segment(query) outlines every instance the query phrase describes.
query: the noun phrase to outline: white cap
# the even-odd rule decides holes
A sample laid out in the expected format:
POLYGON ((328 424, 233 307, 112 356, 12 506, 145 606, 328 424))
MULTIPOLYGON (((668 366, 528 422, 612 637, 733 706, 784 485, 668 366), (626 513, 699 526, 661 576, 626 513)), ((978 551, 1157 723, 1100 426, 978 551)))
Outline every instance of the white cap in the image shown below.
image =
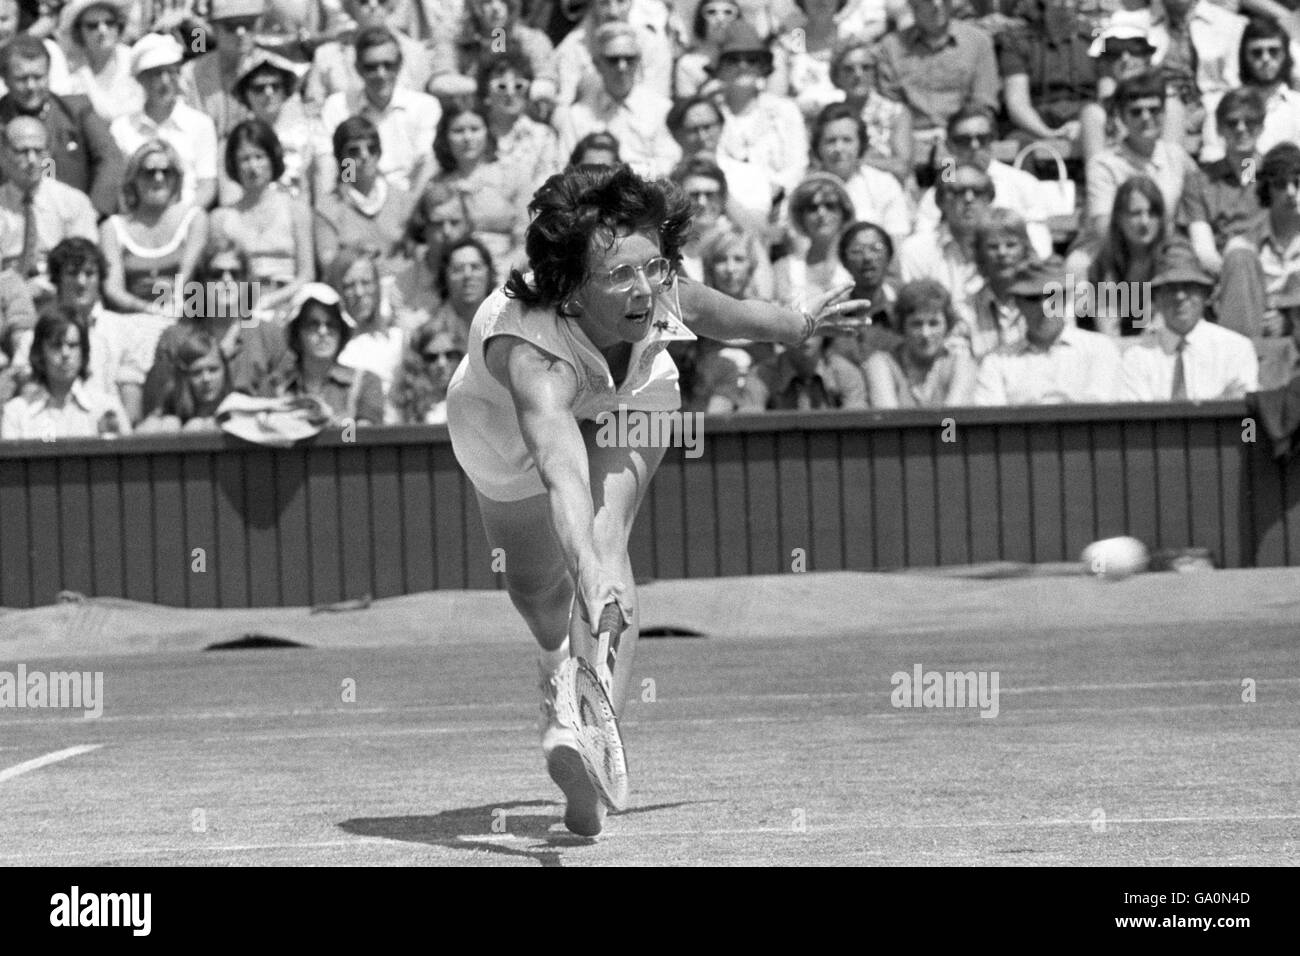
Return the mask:
POLYGON ((179 41, 170 35, 155 34, 151 33, 138 40, 131 49, 131 72, 133 77, 137 77, 143 72, 161 67, 182 64, 184 57, 184 51, 179 41))

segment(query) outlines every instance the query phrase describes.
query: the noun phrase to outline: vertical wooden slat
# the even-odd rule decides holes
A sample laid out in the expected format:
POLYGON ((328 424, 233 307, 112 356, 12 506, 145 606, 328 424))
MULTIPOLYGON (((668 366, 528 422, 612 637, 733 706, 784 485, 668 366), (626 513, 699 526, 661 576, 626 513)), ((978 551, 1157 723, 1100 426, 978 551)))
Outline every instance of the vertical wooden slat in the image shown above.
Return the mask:
POLYGON ((959 432, 958 449, 965 455, 969 506, 969 528, 971 560, 977 563, 1003 559, 1002 526, 1004 514, 1000 499, 999 464, 997 448, 997 430, 990 425, 965 426, 959 432))
POLYGON ((841 437, 841 458, 843 466, 845 569, 866 571, 874 568, 873 544, 875 536, 871 507, 873 490, 870 454, 870 439, 864 431, 844 432, 841 437))
POLYGON ((845 566, 845 550, 843 520, 843 492, 838 431, 817 431, 808 433, 807 447, 810 496, 811 554, 818 555, 817 570, 842 570, 845 566))
MULTIPOLYGON (((218 567, 223 557, 219 551, 216 528, 217 498, 219 491, 213 479, 214 456, 210 454, 184 454, 181 459, 181 478, 183 487, 185 578, 187 586, 187 604, 192 607, 215 607, 219 604, 218 567), (196 549, 202 549, 201 554, 196 554, 196 549)), ((305 565, 307 555, 304 551, 303 560, 305 565)))
POLYGON ((40 458, 29 461, 27 471, 28 495, 28 515, 31 537, 30 565, 32 602, 36 607, 55 603, 59 591, 63 589, 60 549, 51 545, 60 538, 60 521, 57 480, 57 460, 53 458, 40 458))
POLYGON ((1039 562, 1064 560, 1063 489, 1061 474, 1061 456, 1059 435, 1055 423, 1043 423, 1029 428, 1029 456, 1032 492, 1033 560, 1039 562))
POLYGON ((903 478, 903 506, 906 511, 906 562, 908 567, 932 567, 938 563, 936 506, 937 500, 936 473, 933 446, 937 436, 931 428, 908 428, 902 432, 903 478))
POLYGON ((717 512, 713 470, 709 458, 687 459, 682 448, 669 447, 664 457, 665 463, 671 460, 680 461, 687 533, 686 572, 687 577, 714 577, 718 575, 720 543, 717 528, 717 512))
MULTIPOLYGON (((344 599, 355 599, 367 594, 373 594, 371 549, 373 540, 367 472, 369 447, 345 445, 337 450, 337 470, 339 486, 339 513, 341 525, 342 581, 344 599)), ((458 585, 464 587, 463 579, 458 585)))
POLYGON ((465 516, 464 530, 465 554, 465 586, 472 589, 492 589, 505 586, 492 571, 491 552, 483 526, 481 514, 473 487, 467 476, 462 473, 460 477, 465 516))
POLYGON ((748 531, 748 509, 746 489, 743 435, 736 434, 711 434, 706 431, 704 441, 705 455, 700 459, 686 462, 692 467, 710 467, 713 472, 716 494, 716 511, 718 534, 719 573, 725 577, 749 574, 750 561, 748 531))
POLYGON ((1093 541, 1129 534, 1123 428, 1117 423, 1097 423, 1092 428, 1093 478, 1095 493, 1097 520, 1093 541))
POLYGON ((1086 546, 1094 540, 1096 524, 1094 474, 1090 430, 1087 423, 1062 423, 1059 432, 1060 437, 1064 528, 1063 560, 1072 560, 1079 557, 1086 546))
POLYGON ((402 497, 400 507, 404 528, 403 541, 404 593, 416 593, 434 589, 434 508, 432 483, 430 445, 405 445, 399 449, 399 465, 401 472, 402 497))
POLYGON ((13 608, 26 608, 32 606, 30 557, 33 544, 32 530, 29 523, 28 496, 28 462, 10 459, 0 469, 0 605, 13 608))
POLYGON ((1286 541, 1287 564, 1292 565, 1300 561, 1300 468, 1295 457, 1290 457, 1282 468, 1281 477, 1286 498, 1286 509, 1284 517, 1286 541))
POLYGON ((1158 519, 1161 548, 1182 548, 1192 545, 1190 511, 1192 507, 1188 467, 1186 426, 1183 419, 1156 421, 1154 430, 1156 469, 1160 508, 1158 519))
POLYGON ((1271 443, 1266 440, 1248 446, 1250 485, 1250 496, 1255 533, 1253 565, 1257 567, 1275 567, 1285 565, 1287 561, 1284 523, 1285 501, 1281 467, 1271 458, 1271 443))
POLYGON ((111 456, 95 456, 88 459, 91 492, 90 496, 93 550, 92 564, 95 592, 97 596, 121 597, 125 595, 124 572, 121 471, 118 458, 111 456))
POLYGON ((954 430, 949 433, 941 421, 934 443, 934 456, 937 498, 936 518, 938 541, 938 553, 937 560, 940 565, 958 565, 971 563, 970 540, 970 515, 968 509, 968 487, 965 448, 966 434, 955 418, 950 418, 954 430), (949 436, 955 440, 944 441, 949 436))
MULTIPOLYGON (((1229 568, 1250 567, 1254 557, 1252 504, 1249 500, 1248 471, 1252 445, 1242 442, 1243 427, 1237 418, 1217 422, 1219 472, 1221 492, 1221 512, 1223 524, 1223 547, 1222 566, 1229 568)), ((1257 440, 1266 440, 1257 427, 1257 440)))
MULTIPOLYGON (((465 587, 464 521, 464 498, 461 481, 461 472, 449 443, 432 445, 432 463, 434 524, 435 587, 441 589, 465 587)), ((507 563, 511 556, 506 555, 507 563)))
POLYGON ((806 435, 801 431, 780 431, 776 436, 777 491, 780 497, 779 530, 779 551, 782 573, 791 570, 795 561, 795 549, 799 549, 803 557, 803 567, 808 571, 818 570, 822 567, 813 548, 809 496, 810 492, 807 467, 807 450, 806 435))
POLYGON ((1188 471, 1188 491, 1190 510, 1189 542, 1191 546, 1208 548, 1213 552, 1216 563, 1222 561, 1224 554, 1222 504, 1217 441, 1217 427, 1215 421, 1204 419, 1188 419, 1187 424, 1188 471))
POLYGON ((999 483, 1000 487, 999 496, 1003 529, 1003 560, 1019 562, 1030 562, 1034 560, 1033 497, 1033 486, 1029 464, 1029 446, 1025 426, 1011 425, 998 428, 999 483))
POLYGON ((1152 550, 1163 547, 1159 532, 1158 511, 1161 499, 1156 471, 1155 436, 1154 423, 1147 421, 1134 421, 1123 425, 1126 495, 1128 526, 1122 533, 1136 538, 1152 550))
POLYGON ((652 519, 656 558, 656 577, 669 579, 684 577, 686 573, 687 536, 693 532, 685 526, 683 492, 684 479, 683 475, 684 461, 679 455, 666 454, 662 462, 650 491, 654 498, 652 519))
POLYGON ((280 452, 276 461, 274 490, 278 519, 280 556, 279 567, 279 587, 282 601, 289 606, 304 606, 312 603, 311 591, 310 566, 307 558, 310 548, 308 523, 307 484, 307 459, 311 452, 309 448, 298 447, 280 452))
POLYGON ((873 512, 876 530, 876 567, 882 570, 894 569, 906 566, 909 529, 906 524, 904 473, 901 431, 894 429, 884 428, 872 431, 872 460, 873 512))
POLYGON ((381 598, 399 595, 403 592, 403 558, 404 504, 399 476, 398 450, 394 447, 374 446, 366 448, 371 514, 374 597, 381 598))
POLYGON ((275 606, 281 602, 279 565, 280 549, 277 532, 276 471, 279 453, 259 450, 247 453, 244 460, 245 506, 243 513, 247 546, 249 601, 251 606, 275 606))
POLYGON ((307 498, 310 548, 308 566, 311 572, 311 604, 332 603, 343 599, 343 588, 341 571, 343 545, 339 515, 338 484, 334 448, 319 447, 308 449, 307 468, 307 498))
MULTIPOLYGON (((92 534, 88 461, 85 457, 77 455, 58 459, 59 508, 61 512, 58 545, 63 554, 63 588, 89 595, 95 595, 92 566, 92 534)), ((7 525, 7 513, 4 509, 4 503, 0 500, 0 520, 7 525)), ((4 462, 0 467, 0 471, 12 466, 14 462, 4 462)))
POLYGON ((125 595, 128 599, 146 602, 154 602, 154 564, 156 552, 155 531, 155 519, 151 490, 148 458, 141 455, 126 455, 121 458, 121 492, 123 513, 122 536, 125 588, 125 595))
POLYGON ((244 478, 246 450, 232 451, 217 455, 214 460, 217 538, 220 556, 217 564, 218 604, 222 607, 249 607, 249 572, 245 520, 246 513, 246 489, 244 478))
POLYGON ((155 535, 153 561, 155 601, 163 605, 179 607, 186 605, 186 579, 190 572, 185 545, 184 503, 180 469, 181 461, 177 453, 149 455, 155 535))
MULTIPOLYGON (((780 573, 789 569, 788 555, 783 556, 780 551, 779 518, 781 504, 777 473, 775 436, 771 433, 750 433, 745 436, 746 457, 745 462, 747 498, 749 505, 749 550, 752 574, 780 573)), ((663 541, 659 538, 658 545, 662 557, 663 541)), ((669 576, 665 570, 661 576, 669 576)))

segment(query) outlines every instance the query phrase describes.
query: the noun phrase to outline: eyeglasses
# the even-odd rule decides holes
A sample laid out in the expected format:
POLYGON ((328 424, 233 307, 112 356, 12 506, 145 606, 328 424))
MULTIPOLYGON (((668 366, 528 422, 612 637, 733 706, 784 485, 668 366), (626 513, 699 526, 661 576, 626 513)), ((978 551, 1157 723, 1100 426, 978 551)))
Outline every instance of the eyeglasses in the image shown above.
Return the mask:
POLYGON ((1266 46, 1257 46, 1247 47, 1246 52, 1247 57, 1254 59, 1261 59, 1267 57, 1275 59, 1282 59, 1284 56, 1284 47, 1280 44, 1275 44, 1266 46))
POLYGON ((950 137, 951 142, 955 145, 967 148, 978 148, 982 146, 991 145, 993 141, 993 137, 992 133, 977 133, 973 134, 955 134, 950 137))
POLYGON ((175 168, 169 166, 165 167, 141 167, 137 173, 137 178, 150 180, 157 179, 169 179, 174 177, 179 174, 175 168))
POLYGON ((631 264, 622 264, 610 270, 607 277, 608 290, 612 292, 628 292, 635 286, 638 274, 643 273, 648 283, 653 287, 662 288, 670 283, 673 273, 670 261, 662 256, 649 259, 642 267, 631 264))
POLYGON ((606 55, 602 57, 605 63, 610 66, 616 68, 624 66, 631 67, 635 66, 640 62, 641 58, 639 54, 633 55, 606 55))
POLYGON ((248 88, 251 93, 265 94, 272 93, 281 93, 284 89, 284 85, 279 81, 271 80, 248 84, 248 88))
POLYGON ((301 324, 301 329, 308 333, 339 335, 340 331, 335 323, 327 319, 316 319, 314 320, 306 320, 301 324))
POLYGON ((358 66, 360 71, 367 74, 374 74, 384 71, 390 73, 396 73, 400 67, 400 62, 397 60, 372 60, 360 62, 358 66))
POLYGON ((759 53, 730 53, 722 56, 719 61, 720 65, 743 65, 760 68, 766 66, 768 59, 766 55, 759 53))
POLYGON ((530 82, 525 79, 506 80, 508 79, 494 79, 489 84, 489 90, 494 93, 503 94, 512 94, 524 92, 529 89, 530 82))
POLYGON ((1153 53, 1153 49, 1143 41, 1108 42, 1103 54, 1105 59, 1117 59, 1123 56, 1138 58, 1150 57, 1153 53))
POLYGON ((1124 111, 1126 116, 1132 119, 1138 119, 1144 116, 1158 117, 1164 113, 1165 109, 1164 105, 1131 105, 1126 107, 1124 111))
POLYGON ((1250 130, 1262 128, 1263 123, 1262 119, 1254 117, 1234 116, 1223 119, 1223 126, 1228 129, 1244 128, 1250 130))
POLYGON ((842 207, 838 201, 833 201, 823 200, 821 201, 812 201, 807 204, 804 209, 804 214, 819 211, 823 211, 843 212, 842 207))
POLYGON ((423 353, 422 357, 425 362, 431 364, 436 363, 445 358, 449 364, 454 364, 459 362, 464 356, 464 352, 457 349, 451 349, 443 351, 434 351, 423 353))
POLYGON ((215 26, 219 29, 231 32, 236 32, 242 29, 247 32, 251 32, 255 30, 258 24, 260 18, 255 16, 253 17, 241 17, 229 18, 215 21, 215 26))
POLYGON ((121 23, 117 20, 113 18, 106 18, 92 21, 84 18, 80 21, 80 28, 87 33, 93 33, 101 30, 116 31, 121 29, 121 23))
POLYGON ((992 188, 967 186, 963 187, 952 186, 947 188, 945 195, 949 198, 958 198, 970 201, 975 199, 990 201, 994 198, 995 193, 992 188))

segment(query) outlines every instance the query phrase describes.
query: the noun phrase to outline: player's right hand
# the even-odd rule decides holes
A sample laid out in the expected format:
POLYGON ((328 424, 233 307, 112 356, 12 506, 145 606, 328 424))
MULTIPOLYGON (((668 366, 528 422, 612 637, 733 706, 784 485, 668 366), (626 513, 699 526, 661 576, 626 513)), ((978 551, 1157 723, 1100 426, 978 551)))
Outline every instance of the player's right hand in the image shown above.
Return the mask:
POLYGON ((626 586, 615 576, 604 572, 598 568, 594 568, 589 572, 579 572, 578 586, 583 614, 593 636, 597 636, 597 630, 602 612, 611 601, 617 602, 623 615, 625 625, 631 624, 632 610, 625 595, 626 586))

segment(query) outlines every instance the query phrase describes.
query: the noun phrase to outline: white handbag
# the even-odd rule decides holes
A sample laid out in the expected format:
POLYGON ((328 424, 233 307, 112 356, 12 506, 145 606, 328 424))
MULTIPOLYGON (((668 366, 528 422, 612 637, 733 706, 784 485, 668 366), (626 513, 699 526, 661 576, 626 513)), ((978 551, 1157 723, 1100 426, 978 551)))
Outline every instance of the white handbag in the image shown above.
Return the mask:
POLYGON ((1047 214, 1047 223, 1054 239, 1075 234, 1079 227, 1079 214, 1077 203, 1076 184, 1068 178, 1063 157, 1050 141, 1040 140, 1027 145, 1019 151, 1013 162, 1014 168, 1021 169, 1026 158, 1035 152, 1044 152, 1056 161, 1057 180, 1038 180, 1039 200, 1047 214))

